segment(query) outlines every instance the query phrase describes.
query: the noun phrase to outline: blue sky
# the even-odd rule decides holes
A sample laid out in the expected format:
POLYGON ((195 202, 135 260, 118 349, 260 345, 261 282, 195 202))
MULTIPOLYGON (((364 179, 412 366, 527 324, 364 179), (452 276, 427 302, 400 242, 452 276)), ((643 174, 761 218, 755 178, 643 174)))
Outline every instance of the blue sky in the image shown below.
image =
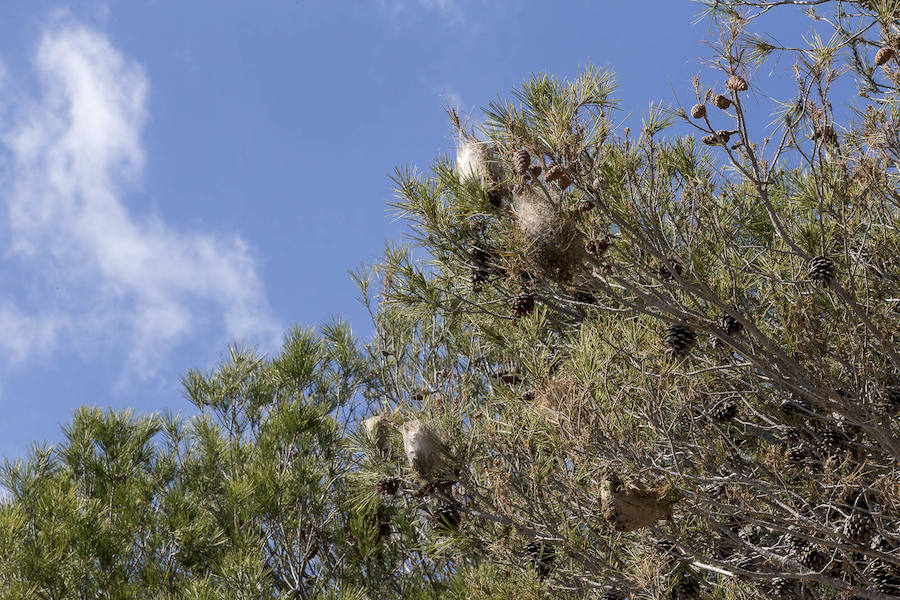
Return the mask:
POLYGON ((467 113, 508 92, 535 71, 570 77, 588 62, 615 69, 621 86, 616 94, 637 118, 652 100, 672 101, 673 90, 686 101, 708 37, 704 24, 691 26, 699 6, 686 0, 551 3, 438 0, 207 2, 144 1, 64 3, 32 0, 0 4, 0 407, 0 456, 23 455, 33 440, 58 441, 61 426, 79 404, 190 412, 177 380, 186 369, 214 367, 232 339, 246 340, 272 352, 292 323, 315 325, 336 314, 349 319, 360 336, 371 330, 347 270, 377 260, 387 240, 401 238, 403 225, 392 221, 384 203, 392 196, 388 174, 400 164, 428 165, 434 155, 453 150, 443 104, 450 101, 467 113))

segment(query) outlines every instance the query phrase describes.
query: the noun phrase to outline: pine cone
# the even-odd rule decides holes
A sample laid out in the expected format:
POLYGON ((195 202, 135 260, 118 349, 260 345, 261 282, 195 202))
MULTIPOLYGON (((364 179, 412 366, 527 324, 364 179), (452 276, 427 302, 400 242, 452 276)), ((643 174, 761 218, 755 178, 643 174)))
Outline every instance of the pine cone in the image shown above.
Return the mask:
POLYGON ((715 132, 718 139, 719 143, 723 145, 727 144, 730 138, 731 133, 726 130, 719 130, 715 132))
MULTIPOLYGON (((811 546, 805 539, 798 537, 792 533, 788 533, 784 537, 782 541, 787 547, 790 555, 794 555, 795 556, 808 550, 811 546)), ((789 528, 793 530, 793 527, 789 528)))
POLYGON ((713 146, 714 145, 719 145, 718 137, 714 134, 709 134, 701 137, 701 142, 707 145, 713 146))
POLYGON ((525 176, 529 171, 531 157, 528 151, 524 148, 516 151, 513 155, 513 164, 515 172, 520 175, 525 176))
POLYGON ((469 280, 473 289, 477 289, 482 284, 488 281, 491 273, 490 267, 488 263, 490 259, 490 253, 486 250, 477 246, 473 246, 470 251, 470 257, 472 264, 470 268, 469 280))
POLYGON ((794 585, 791 580, 784 578, 775 578, 771 580, 770 586, 773 593, 777 598, 788 598, 792 596, 794 585))
POLYGON ((680 263, 668 256, 665 261, 657 268, 657 274, 661 280, 668 281, 674 278, 673 272, 680 276, 683 274, 683 269, 680 263))
POLYGON ((790 463, 798 464, 802 463, 807 457, 809 453, 806 444, 801 442, 795 445, 792 445, 788 448, 786 456, 790 463))
POLYGON ((738 530, 737 534, 740 539, 748 543, 757 544, 761 538, 762 534, 762 529, 760 526, 747 523, 738 530))
POLYGON ((582 213, 587 212, 595 208, 595 206, 593 202, 589 200, 582 200, 577 206, 577 210, 582 213))
POLYGON ((536 178, 540 175, 542 171, 542 167, 539 165, 535 165, 530 168, 530 173, 532 177, 532 178, 536 178))
POLYGON ((590 292, 583 290, 575 290, 573 293, 573 299, 577 302, 585 304, 597 304, 598 300, 597 296, 590 292))
POLYGON ((892 595, 900 595, 900 579, 892 566, 880 560, 875 560, 872 565, 872 571, 869 578, 873 585, 874 589, 880 593, 892 595))
POLYGON ((895 411, 900 409, 900 387, 888 387, 886 390, 886 395, 888 403, 891 409, 895 411))
POLYGON ((824 255, 818 256, 810 260, 808 274, 810 279, 816 283, 826 287, 831 283, 834 278, 836 267, 832 259, 824 255))
POLYGON ((589 254, 595 256, 602 256, 610 246, 610 242, 606 240, 590 239, 585 244, 585 251, 589 254))
POLYGON ((432 512, 431 519, 433 527, 436 531, 445 532, 457 531, 462 519, 461 513, 454 507, 450 505, 443 505, 432 512))
POLYGON ((676 324, 668 327, 665 332, 664 337, 664 341, 674 355, 681 356, 688 354, 691 348, 696 343, 696 336, 693 330, 685 325, 676 324))
POLYGON ((376 543, 381 541, 384 538, 388 536, 392 533, 392 529, 390 521, 379 521, 377 530, 376 539, 376 543))
POLYGON ((396 494, 399 489, 401 481, 398 477, 390 477, 379 480, 376 484, 376 490, 378 494, 389 496, 396 494))
POLYGON ((895 51, 890 47, 885 47, 880 48, 875 56, 875 66, 881 66, 887 63, 890 59, 894 57, 895 51))
POLYGON ((813 141, 821 139, 823 145, 837 146, 839 142, 838 136, 832 125, 827 125, 816 129, 811 137, 813 141))
POLYGON ((813 571, 820 571, 825 568, 828 562, 827 556, 822 551, 812 547, 808 547, 798 551, 796 555, 796 559, 799 563, 813 571))
POLYGON ((670 592, 669 597, 670 600, 692 600, 699 597, 701 589, 700 583, 692 573, 688 572, 684 572, 679 579, 670 592))
POLYGON ((805 414, 804 408, 802 404, 793 400, 783 400, 777 409, 786 417, 790 419, 801 416, 805 414))
POLYGON ((749 88, 746 80, 738 75, 731 75, 726 83, 726 87, 734 91, 745 91, 749 88))
POLYGON ((482 248, 477 246, 473 246, 470 251, 470 257, 472 262, 477 266, 482 266, 486 267, 491 257, 489 252, 482 248))
POLYGON ((690 113, 692 118, 697 119, 701 119, 706 116, 707 112, 704 104, 695 104, 691 109, 690 113))
POLYGON ((720 482, 715 482, 701 486, 701 490, 705 493, 709 495, 713 498, 720 499, 724 497, 726 490, 726 486, 724 482, 718 481, 720 482))
POLYGON ((613 586, 608 586, 604 588, 601 596, 601 600, 626 600, 627 596, 625 592, 613 586))
POLYGON ((556 548, 541 541, 534 540, 526 544, 523 549, 528 555, 531 560, 532 564, 537 571, 540 578, 545 579, 549 574, 557 557, 557 552, 556 548))
POLYGON ((489 280, 490 273, 487 269, 475 267, 470 269, 469 279, 472 289, 478 289, 481 285, 489 280))
POLYGON ((714 408, 712 412, 713 419, 721 423, 725 423, 732 420, 737 415, 738 409, 736 402, 733 400, 726 400, 714 408))
POLYGON ((560 187, 564 188, 568 187, 571 183, 563 168, 559 165, 554 163, 548 167, 545 178, 548 182, 559 181, 560 187))
POLYGON ((722 316, 721 323, 721 327, 726 334, 730 336, 734 336, 740 333, 743 329, 743 325, 733 316, 727 313, 722 316))
POLYGON ((871 536, 874 529, 874 523, 871 517, 867 514, 860 512, 853 512, 844 524, 844 534, 851 539, 854 543, 865 544, 871 536))
POLYGON ((521 292, 511 300, 510 307, 514 318, 518 319, 529 314, 534 310, 535 304, 535 299, 533 294, 528 292, 521 292))
POLYGON ((714 102, 717 107, 722 110, 726 110, 732 105, 732 101, 724 95, 719 94, 714 98, 714 102))
POLYGON ((838 454, 849 450, 849 439, 847 435, 838 429, 833 427, 828 427, 820 434, 820 441, 823 448, 827 454, 838 454))

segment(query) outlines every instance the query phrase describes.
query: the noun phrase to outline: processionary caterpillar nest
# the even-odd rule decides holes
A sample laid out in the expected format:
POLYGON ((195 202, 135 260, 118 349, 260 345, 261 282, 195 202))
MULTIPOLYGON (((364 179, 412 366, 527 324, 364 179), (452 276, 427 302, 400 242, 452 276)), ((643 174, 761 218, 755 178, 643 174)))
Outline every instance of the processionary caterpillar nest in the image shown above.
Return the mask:
POLYGON ((612 474, 601 480, 600 491, 601 503, 604 516, 617 531, 631 531, 649 526, 661 519, 672 519, 672 506, 682 498, 681 494, 669 484, 647 489, 625 488, 617 475, 612 474))
POLYGON ((443 460, 441 452, 441 442, 425 423, 419 420, 414 420, 405 423, 399 428, 403 439, 404 448, 412 471, 419 477, 425 480, 430 480, 443 470, 443 460))
POLYGON ((513 200, 513 208, 518 228, 524 240, 524 254, 529 263, 538 271, 558 282, 569 282, 581 271, 586 257, 584 236, 577 228, 573 219, 562 210, 559 198, 554 197, 546 190, 534 185, 523 185, 516 190, 513 200))
POLYGON ((391 442, 390 437, 392 430, 392 426, 387 416, 383 415, 377 415, 364 420, 364 426, 369 438, 378 451, 385 455, 389 454, 391 450, 391 442))

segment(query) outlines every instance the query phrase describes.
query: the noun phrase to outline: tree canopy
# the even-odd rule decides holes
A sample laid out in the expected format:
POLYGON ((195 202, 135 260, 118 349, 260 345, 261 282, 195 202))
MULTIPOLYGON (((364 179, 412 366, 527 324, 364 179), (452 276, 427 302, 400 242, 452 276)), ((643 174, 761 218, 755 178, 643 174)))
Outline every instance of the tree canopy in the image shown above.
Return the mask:
POLYGON ((342 323, 288 334, 280 355, 270 359, 239 349, 214 373, 189 372, 183 387, 200 414, 190 420, 81 409, 65 429, 65 441, 56 448, 36 448, 26 461, 6 464, 1 479, 12 495, 0 504, 0 585, 20 598, 204 597, 251 598, 756 598, 900 598, 900 352, 897 348, 900 251, 899 175, 900 1, 707 0, 706 16, 718 36, 686 106, 652 107, 637 129, 622 126, 613 73, 590 67, 569 81, 536 74, 506 98, 488 104, 473 127, 452 108, 447 111, 458 142, 456 156, 438 156, 428 170, 398 168, 394 207, 410 224, 411 246, 391 246, 380 263, 355 274, 376 329, 369 343, 358 343, 342 323), (805 7, 814 31, 802 48, 780 43, 760 31, 765 19, 794 5, 805 7), (793 64, 795 95, 768 104, 765 71, 776 60, 793 64))

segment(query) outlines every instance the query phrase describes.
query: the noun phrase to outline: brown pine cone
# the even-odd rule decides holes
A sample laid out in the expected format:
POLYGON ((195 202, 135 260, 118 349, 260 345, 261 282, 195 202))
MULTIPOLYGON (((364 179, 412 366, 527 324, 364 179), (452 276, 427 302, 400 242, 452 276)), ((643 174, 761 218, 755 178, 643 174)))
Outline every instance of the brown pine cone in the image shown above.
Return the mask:
POLYGON ((513 165, 516 173, 523 176, 529 172, 531 157, 528 151, 524 148, 516 151, 513 155, 513 165))
POLYGON ((728 109, 732 105, 732 101, 724 95, 719 94, 714 98, 714 102, 719 109, 724 110, 728 109))
POLYGON ((611 245, 608 240, 591 239, 585 243, 585 251, 589 254, 595 256, 602 256, 611 245))
POLYGON ((890 59, 894 57, 895 51, 890 47, 885 47, 880 48, 875 56, 875 62, 876 66, 881 66, 887 63, 890 59))
POLYGON ((691 109, 690 113, 692 118, 697 119, 701 119, 706 116, 706 109, 705 105, 701 104, 695 104, 691 109))
POLYGON ((732 90, 737 91, 746 91, 748 88, 748 84, 746 80, 738 75, 731 75, 726 83, 726 87, 732 90))
POLYGON ((535 303, 535 299, 533 294, 526 292, 522 292, 513 298, 510 303, 510 307, 514 317, 518 319, 531 313, 534 309, 535 303))
POLYGON ((546 180, 549 182, 558 181, 560 186, 564 188, 569 186, 571 182, 566 174, 564 169, 558 164, 552 164, 548 169, 545 175, 546 180))
POLYGON ((589 200, 582 200, 577 206, 578 211, 583 213, 591 210, 595 207, 594 203, 589 200))

